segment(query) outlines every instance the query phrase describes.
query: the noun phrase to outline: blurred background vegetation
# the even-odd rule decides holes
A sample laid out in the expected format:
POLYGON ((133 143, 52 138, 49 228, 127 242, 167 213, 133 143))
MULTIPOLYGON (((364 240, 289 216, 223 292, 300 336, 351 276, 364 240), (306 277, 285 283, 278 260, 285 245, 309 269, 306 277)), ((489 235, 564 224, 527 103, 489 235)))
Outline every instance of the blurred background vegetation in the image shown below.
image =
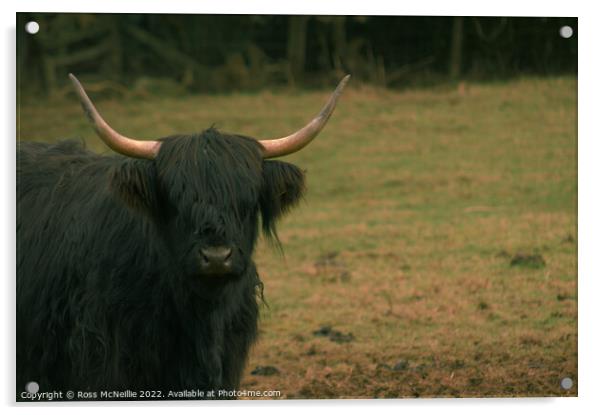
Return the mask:
POLYGON ((279 86, 298 87, 329 87, 345 73, 353 73, 355 83, 365 83, 388 88, 427 86, 458 79, 487 80, 507 79, 519 75, 546 75, 577 74, 577 19, 573 18, 346 16, 226 15, 93 14, 65 14, 19 13, 17 17, 18 37, 19 92, 26 95, 59 95, 67 92, 67 72, 74 72, 96 93, 121 94, 126 92, 124 86, 134 87, 134 91, 159 93, 251 91, 279 86), (33 36, 23 30, 27 21, 38 21, 41 30, 33 36), (559 28, 570 24, 575 34, 567 40, 559 35, 559 28))

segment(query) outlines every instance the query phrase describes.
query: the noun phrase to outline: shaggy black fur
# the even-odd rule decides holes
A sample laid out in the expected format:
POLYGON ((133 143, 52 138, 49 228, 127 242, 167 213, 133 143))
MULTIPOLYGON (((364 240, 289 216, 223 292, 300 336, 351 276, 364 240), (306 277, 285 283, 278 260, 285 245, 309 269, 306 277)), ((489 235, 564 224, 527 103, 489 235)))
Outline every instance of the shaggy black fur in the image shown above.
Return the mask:
POLYGON ((54 145, 28 142, 20 143, 18 151, 17 188, 17 398, 29 380, 39 382, 40 392, 52 390, 132 390, 233 389, 238 386, 248 353, 257 333, 258 303, 262 285, 251 257, 258 234, 260 215, 264 233, 275 238, 275 221, 299 200, 304 190, 304 174, 297 166, 278 161, 264 161, 257 141, 209 129, 198 135, 166 137, 155 161, 132 159, 121 156, 101 156, 86 150, 80 141, 65 141, 54 145), (232 275, 217 277, 200 273, 198 254, 200 247, 226 244, 235 247, 236 259, 232 275))

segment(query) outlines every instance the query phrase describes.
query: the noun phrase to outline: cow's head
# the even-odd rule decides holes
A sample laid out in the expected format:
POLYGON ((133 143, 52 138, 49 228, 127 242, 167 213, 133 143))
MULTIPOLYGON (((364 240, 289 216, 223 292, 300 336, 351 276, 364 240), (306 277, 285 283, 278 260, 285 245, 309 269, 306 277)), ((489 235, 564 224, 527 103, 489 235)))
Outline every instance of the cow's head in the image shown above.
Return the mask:
POLYGON ((70 75, 85 112, 97 133, 107 145, 117 152, 130 158, 117 166, 112 174, 111 187, 127 205, 150 218, 164 237, 172 257, 187 278, 195 278, 214 284, 232 280, 243 274, 249 265, 257 236, 260 215, 263 230, 268 236, 275 237, 275 222, 300 200, 304 189, 304 173, 297 167, 288 163, 269 159, 298 151, 309 143, 325 125, 335 108, 337 100, 348 80, 349 75, 342 80, 320 113, 306 126, 289 136, 272 140, 256 140, 245 136, 223 133, 211 128, 199 134, 168 137, 153 141, 145 141, 128 138, 116 132, 102 118, 75 77, 70 75))

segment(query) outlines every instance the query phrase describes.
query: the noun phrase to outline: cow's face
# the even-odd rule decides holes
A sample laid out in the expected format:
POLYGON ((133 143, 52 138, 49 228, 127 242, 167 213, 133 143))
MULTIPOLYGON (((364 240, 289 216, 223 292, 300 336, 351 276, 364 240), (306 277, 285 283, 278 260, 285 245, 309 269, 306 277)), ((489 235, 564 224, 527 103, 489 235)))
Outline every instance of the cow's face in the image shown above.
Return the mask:
POLYGON ((284 162, 264 160, 260 146, 255 140, 240 136, 222 134, 213 128, 199 135, 170 137, 162 141, 161 150, 153 161, 128 161, 113 175, 112 186, 129 207, 147 215, 164 237, 165 243, 175 266, 180 267, 180 272, 188 278, 215 284, 230 281, 244 274, 250 264, 254 245, 257 239, 259 215, 266 235, 275 235, 275 221, 301 198, 304 186, 304 174, 295 166, 284 162))
POLYGON ((77 79, 69 74, 85 113, 98 135, 109 147, 125 156, 143 160, 129 159, 112 173, 112 188, 130 207, 148 215, 163 236, 170 261, 186 278, 208 281, 227 281, 243 274, 250 264, 253 247, 257 237, 258 220, 261 214, 264 231, 269 235, 275 235, 275 221, 300 199, 303 191, 303 173, 296 167, 287 163, 267 160, 299 151, 320 133, 334 111, 337 101, 349 79, 349 74, 343 78, 320 113, 302 128, 287 136, 276 139, 259 141, 236 135, 225 135, 211 128, 200 135, 170 137, 163 140, 138 140, 124 136, 112 129, 100 115, 77 79))

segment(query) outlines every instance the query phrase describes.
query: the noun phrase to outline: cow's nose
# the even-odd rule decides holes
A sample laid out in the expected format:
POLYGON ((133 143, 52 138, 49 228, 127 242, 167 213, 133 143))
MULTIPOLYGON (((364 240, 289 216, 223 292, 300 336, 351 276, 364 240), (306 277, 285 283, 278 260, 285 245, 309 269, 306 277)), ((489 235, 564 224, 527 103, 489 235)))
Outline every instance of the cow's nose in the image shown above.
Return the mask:
POLYGON ((232 249, 224 246, 218 246, 214 247, 207 247, 200 250, 201 267, 204 274, 221 275, 229 273, 232 269, 232 249))

